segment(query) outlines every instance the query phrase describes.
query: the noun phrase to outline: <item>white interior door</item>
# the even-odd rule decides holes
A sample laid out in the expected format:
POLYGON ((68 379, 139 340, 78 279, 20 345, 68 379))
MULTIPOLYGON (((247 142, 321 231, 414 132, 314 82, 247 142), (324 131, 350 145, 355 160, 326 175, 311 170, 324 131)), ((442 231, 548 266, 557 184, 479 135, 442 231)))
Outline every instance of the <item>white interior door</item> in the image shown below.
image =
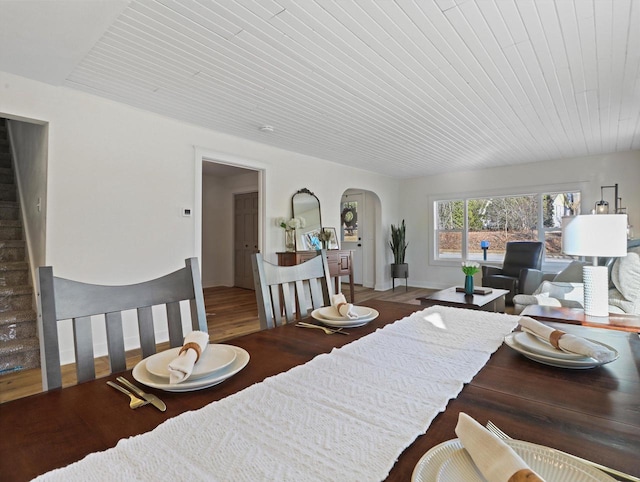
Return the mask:
POLYGON ((353 250, 353 267, 354 283, 363 285, 363 240, 367 238, 364 235, 366 227, 365 206, 363 193, 356 193, 354 194, 343 194, 341 202, 341 248, 345 250, 353 250))

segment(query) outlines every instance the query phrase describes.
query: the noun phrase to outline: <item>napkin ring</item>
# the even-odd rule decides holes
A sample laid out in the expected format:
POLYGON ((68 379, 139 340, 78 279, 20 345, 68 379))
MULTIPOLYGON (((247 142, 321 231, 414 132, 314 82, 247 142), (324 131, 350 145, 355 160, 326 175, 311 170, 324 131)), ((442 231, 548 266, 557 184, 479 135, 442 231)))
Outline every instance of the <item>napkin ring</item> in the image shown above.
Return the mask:
POLYGON ((539 476, 529 469, 521 469, 515 473, 509 478, 508 482, 545 482, 539 476))
POLYGON ((342 306, 346 306, 348 304, 345 302, 341 302, 336 305, 336 307, 339 313, 340 313, 340 310, 342 306))
POLYGON ((557 349, 560 349, 559 345, 559 341, 561 337, 566 333, 560 330, 554 330, 549 336, 549 341, 551 345, 557 349))
POLYGON ((178 356, 180 356, 183 352, 187 352, 189 349, 193 349, 196 353, 196 359, 194 363, 197 363, 200 357, 201 353, 201 348, 199 344, 194 342, 189 342, 185 344, 184 344, 180 350, 178 356))

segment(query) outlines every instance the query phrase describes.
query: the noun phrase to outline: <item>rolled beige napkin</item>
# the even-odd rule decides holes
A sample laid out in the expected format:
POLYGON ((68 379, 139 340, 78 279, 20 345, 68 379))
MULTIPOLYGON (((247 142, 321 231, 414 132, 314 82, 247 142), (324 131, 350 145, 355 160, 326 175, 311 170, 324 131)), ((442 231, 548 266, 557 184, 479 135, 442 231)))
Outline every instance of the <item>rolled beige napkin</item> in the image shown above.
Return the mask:
POLYGON ((179 355, 169 363, 168 368, 170 375, 170 384, 176 384, 185 381, 191 375, 194 366, 200 358, 206 349, 209 343, 209 334, 201 331, 193 331, 185 337, 183 346, 179 352, 179 355))
POLYGON ((557 330, 529 317, 521 317, 519 323, 523 330, 531 333, 547 341, 556 348, 564 350, 569 352, 586 356, 593 358, 598 361, 606 363, 616 358, 616 353, 604 346, 592 342, 586 339, 557 330))
POLYGON ((455 432, 481 473, 488 482, 544 482, 544 480, 531 470, 525 462, 505 443, 483 427, 475 420, 464 412, 460 412, 455 432))
POLYGON ((332 296, 331 304, 335 307, 340 315, 350 319, 357 319, 358 315, 353 311, 353 304, 345 302, 347 301, 343 293, 339 293, 332 296))

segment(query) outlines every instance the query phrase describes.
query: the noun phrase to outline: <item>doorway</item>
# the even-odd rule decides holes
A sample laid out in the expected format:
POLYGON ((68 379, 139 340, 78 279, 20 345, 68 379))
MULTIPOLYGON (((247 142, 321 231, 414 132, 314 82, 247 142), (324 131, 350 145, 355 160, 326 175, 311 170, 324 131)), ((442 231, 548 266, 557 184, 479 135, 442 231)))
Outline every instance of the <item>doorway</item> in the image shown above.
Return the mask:
POLYGON ((236 286, 253 289, 253 285, 250 260, 250 254, 259 249, 260 215, 259 217, 261 175, 259 170, 207 159, 203 157, 201 167, 201 217, 200 244, 201 262, 203 288, 221 286, 236 286), (248 245, 246 249, 237 250, 236 241, 248 245), (238 201, 242 206, 237 215, 238 201))
POLYGON ((378 196, 370 191, 354 189, 347 189, 342 196, 340 206, 340 213, 341 225, 340 229, 341 249, 353 250, 353 263, 354 283, 367 288, 374 288, 376 284, 376 234, 380 229, 380 201, 378 196))

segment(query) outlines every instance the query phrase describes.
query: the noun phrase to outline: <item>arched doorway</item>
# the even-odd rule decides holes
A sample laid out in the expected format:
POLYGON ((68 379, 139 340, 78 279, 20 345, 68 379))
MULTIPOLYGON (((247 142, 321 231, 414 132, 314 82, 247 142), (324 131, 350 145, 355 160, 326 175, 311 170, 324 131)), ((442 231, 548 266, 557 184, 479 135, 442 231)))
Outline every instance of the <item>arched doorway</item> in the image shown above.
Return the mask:
POLYGON ((378 235, 381 231, 381 203, 377 194, 371 191, 354 188, 346 189, 341 197, 340 210, 340 236, 342 249, 352 250, 354 262, 354 283, 367 288, 374 288, 383 282, 378 276, 376 265, 376 254, 380 248, 377 241, 378 235))

